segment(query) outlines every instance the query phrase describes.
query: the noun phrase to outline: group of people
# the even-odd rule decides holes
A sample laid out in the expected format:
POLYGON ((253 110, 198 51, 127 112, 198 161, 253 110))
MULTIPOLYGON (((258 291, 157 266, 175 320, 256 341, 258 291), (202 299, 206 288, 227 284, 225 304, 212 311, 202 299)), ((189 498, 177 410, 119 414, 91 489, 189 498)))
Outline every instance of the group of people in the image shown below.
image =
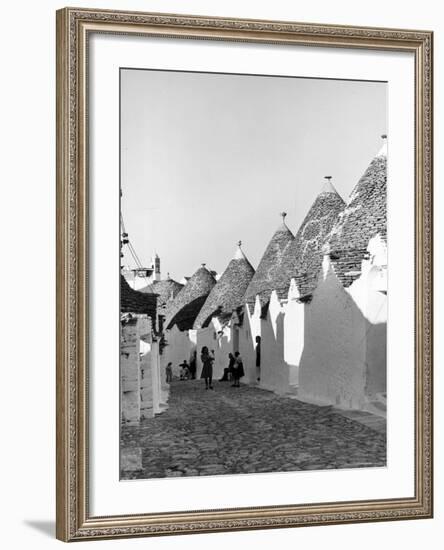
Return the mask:
MULTIPOLYGON (((240 387, 240 380, 245 374, 242 359, 239 352, 237 350, 234 354, 230 353, 228 355, 229 362, 227 367, 224 370, 224 376, 218 381, 227 381, 231 380, 233 382, 232 387, 240 387)), ((201 358, 203 366, 201 377, 205 379, 205 385, 206 389, 213 389, 212 383, 213 367, 213 363, 215 359, 213 350, 209 353, 208 348, 204 346, 201 353, 201 358)))
MULTIPOLYGON (((185 359, 179 366, 179 379, 182 380, 196 379, 196 364, 195 357, 189 364, 185 359)), ((169 362, 166 367, 166 382, 168 383, 172 382, 173 376, 173 367, 172 362, 169 362)))
MULTIPOLYGON (((232 387, 240 387, 240 380, 245 374, 242 359, 239 352, 228 353, 228 365, 224 370, 223 376, 219 381, 232 381, 232 387)), ((202 371, 200 377, 205 380, 205 389, 213 390, 213 363, 215 359, 214 350, 209 351, 207 346, 203 346, 201 351, 202 371)), ((193 358, 195 360, 189 363, 185 359, 179 366, 180 370, 179 375, 180 380, 196 379, 196 362, 194 353, 193 358)), ((173 366, 171 361, 166 365, 166 383, 172 382, 173 376, 173 366)))

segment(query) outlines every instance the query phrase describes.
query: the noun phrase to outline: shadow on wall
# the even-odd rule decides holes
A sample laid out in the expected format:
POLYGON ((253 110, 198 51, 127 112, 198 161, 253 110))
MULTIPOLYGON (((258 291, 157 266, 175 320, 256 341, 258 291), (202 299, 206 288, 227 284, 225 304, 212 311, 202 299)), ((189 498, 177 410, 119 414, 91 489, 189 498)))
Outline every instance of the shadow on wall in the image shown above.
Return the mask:
POLYGON ((284 328, 284 320, 285 316, 283 311, 278 311, 276 317, 274 308, 270 307, 265 318, 261 323, 261 356, 260 383, 261 387, 280 393, 286 393, 290 387, 291 379, 291 371, 297 367, 289 363, 284 359, 285 341, 286 334, 284 328))
MULTIPOLYGON (((386 322, 372 323, 364 315, 349 292, 344 288, 331 267, 327 271, 325 279, 321 279, 313 295, 312 302, 305 305, 305 336, 299 376, 299 396, 303 399, 320 403, 337 405, 345 408, 364 409, 375 394, 386 392, 386 322)), ((386 297, 372 290, 366 297, 367 303, 377 304, 380 309, 386 306, 386 297)))
POLYGON ((175 325, 182 331, 192 329, 197 316, 202 307, 208 295, 204 295, 197 298, 192 301, 179 310, 168 322, 167 328, 170 329, 175 325))

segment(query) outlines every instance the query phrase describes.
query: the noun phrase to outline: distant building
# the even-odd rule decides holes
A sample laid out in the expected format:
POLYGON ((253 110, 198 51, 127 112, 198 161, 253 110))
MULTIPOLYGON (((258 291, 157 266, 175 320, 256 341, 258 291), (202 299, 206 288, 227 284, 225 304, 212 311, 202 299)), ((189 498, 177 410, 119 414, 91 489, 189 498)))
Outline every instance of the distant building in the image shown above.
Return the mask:
POLYGON ((177 295, 182 289, 184 285, 170 278, 169 274, 167 274, 167 278, 163 280, 156 280, 144 287, 140 289, 140 292, 157 296, 157 306, 158 328, 159 332, 162 332, 165 319, 167 317, 177 295))
POLYGON ((159 256, 155 254, 152 259, 149 267, 129 268, 123 267, 121 271, 122 274, 131 288, 135 290, 139 290, 153 283, 161 280, 161 269, 159 256))

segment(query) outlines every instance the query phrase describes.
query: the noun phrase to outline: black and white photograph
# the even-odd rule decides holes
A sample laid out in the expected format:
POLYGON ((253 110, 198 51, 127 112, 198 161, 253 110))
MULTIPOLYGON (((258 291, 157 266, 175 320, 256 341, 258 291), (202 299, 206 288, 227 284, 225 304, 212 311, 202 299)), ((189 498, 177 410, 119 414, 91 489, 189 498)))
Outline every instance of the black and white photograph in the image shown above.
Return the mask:
POLYGON ((120 68, 120 480, 386 467, 386 426, 387 392, 386 382, 387 286, 387 82, 120 68))

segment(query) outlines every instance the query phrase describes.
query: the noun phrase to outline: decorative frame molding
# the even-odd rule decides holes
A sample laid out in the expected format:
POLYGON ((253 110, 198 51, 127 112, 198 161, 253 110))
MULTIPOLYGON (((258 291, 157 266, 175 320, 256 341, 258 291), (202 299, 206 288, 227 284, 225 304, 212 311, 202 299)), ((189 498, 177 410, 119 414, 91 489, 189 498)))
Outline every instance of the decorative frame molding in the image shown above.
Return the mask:
POLYGON ((57 538, 66 541, 105 538, 228 531, 357 522, 428 518, 433 515, 432 412, 432 339, 433 319, 432 186, 433 168, 432 145, 432 74, 433 32, 421 31, 208 17, 67 8, 57 11, 57 401, 57 506, 57 538), (406 51, 415 55, 415 199, 415 339, 415 496, 411 498, 238 509, 100 517, 90 517, 88 510, 88 499, 87 330, 88 326, 87 311, 87 174, 86 47, 90 32, 101 32, 216 40, 406 51))

